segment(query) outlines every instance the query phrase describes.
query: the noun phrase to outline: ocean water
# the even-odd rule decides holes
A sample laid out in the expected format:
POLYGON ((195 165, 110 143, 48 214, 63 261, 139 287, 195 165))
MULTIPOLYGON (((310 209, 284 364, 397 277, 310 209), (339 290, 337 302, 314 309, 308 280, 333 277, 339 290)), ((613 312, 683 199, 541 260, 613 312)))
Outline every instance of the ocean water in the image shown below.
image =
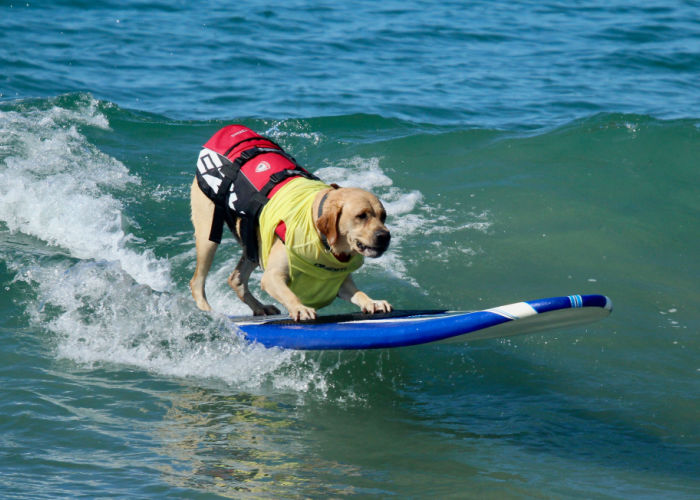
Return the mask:
MULTIPOLYGON (((700 488, 700 5, 697 1, 477 2, 168 2, 65 0, 0 4, 0 498, 699 498, 700 488), (219 127, 235 121, 273 137, 323 180, 372 189, 386 203, 393 237, 390 252, 364 266, 355 279, 363 289, 402 308, 480 309, 523 300, 576 293, 603 293, 614 301, 611 317, 584 327, 462 345, 432 345, 362 352, 294 352, 243 344, 226 325, 225 314, 247 314, 225 282, 241 252, 229 236, 221 246, 207 284, 213 315, 196 310, 186 285, 195 267, 188 195, 198 149, 219 127)), ((351 310, 337 301, 326 312, 351 310)))

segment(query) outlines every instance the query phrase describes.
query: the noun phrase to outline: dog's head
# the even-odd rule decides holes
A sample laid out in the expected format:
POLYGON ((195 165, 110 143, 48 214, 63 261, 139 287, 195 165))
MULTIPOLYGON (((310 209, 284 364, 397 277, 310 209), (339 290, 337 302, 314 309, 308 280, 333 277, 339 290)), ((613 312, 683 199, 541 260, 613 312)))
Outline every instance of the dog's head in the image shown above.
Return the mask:
POLYGON ((367 191, 357 188, 337 188, 330 192, 323 206, 322 213, 316 221, 316 227, 326 238, 333 252, 337 254, 348 254, 354 251, 367 257, 380 257, 387 249, 390 242, 390 233, 385 225, 386 211, 377 197, 367 191))

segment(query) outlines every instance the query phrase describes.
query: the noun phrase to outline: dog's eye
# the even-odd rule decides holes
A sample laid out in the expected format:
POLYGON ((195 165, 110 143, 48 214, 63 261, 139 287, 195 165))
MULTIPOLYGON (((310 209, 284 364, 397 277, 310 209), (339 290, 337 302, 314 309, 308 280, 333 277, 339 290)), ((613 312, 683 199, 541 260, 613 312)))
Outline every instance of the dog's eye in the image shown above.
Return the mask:
POLYGON ((368 214, 365 212, 363 212, 359 214, 355 217, 359 220, 363 220, 362 221, 367 219, 368 218, 368 214))

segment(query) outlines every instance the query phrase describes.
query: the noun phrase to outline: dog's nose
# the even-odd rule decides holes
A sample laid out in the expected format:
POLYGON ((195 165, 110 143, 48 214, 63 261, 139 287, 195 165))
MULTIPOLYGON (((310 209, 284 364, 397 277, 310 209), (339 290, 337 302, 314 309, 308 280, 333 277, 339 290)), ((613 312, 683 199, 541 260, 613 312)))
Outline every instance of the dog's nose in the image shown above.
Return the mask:
POLYGON ((381 229, 376 231, 375 231, 374 235, 375 245, 380 248, 384 251, 388 248, 390 241, 391 237, 390 232, 386 230, 381 229))

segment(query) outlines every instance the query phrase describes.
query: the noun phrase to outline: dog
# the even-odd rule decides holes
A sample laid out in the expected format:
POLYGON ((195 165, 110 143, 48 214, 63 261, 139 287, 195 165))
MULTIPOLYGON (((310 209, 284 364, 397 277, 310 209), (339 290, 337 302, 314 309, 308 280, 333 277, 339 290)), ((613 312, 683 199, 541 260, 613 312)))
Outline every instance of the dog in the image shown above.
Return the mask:
POLYGON ((284 306, 294 321, 311 320, 317 318, 317 309, 329 304, 337 296, 352 303, 368 314, 391 312, 392 306, 385 300, 374 300, 355 286, 351 273, 362 265, 364 257, 375 258, 381 256, 388 248, 391 236, 385 224, 386 212, 380 200, 370 192, 359 188, 342 188, 334 184, 325 184, 303 169, 275 143, 241 126, 229 126, 216 133, 200 153, 197 175, 191 186, 191 217, 194 228, 196 251, 196 268, 190 283, 192 295, 198 308, 205 311, 212 310, 205 293, 205 282, 220 241, 220 234, 216 237, 217 214, 225 213, 226 223, 243 247, 243 254, 228 279, 228 284, 255 315, 280 315, 280 311, 274 304, 263 304, 251 293, 248 283, 252 271, 259 265, 263 268, 261 288, 284 306), (272 189, 268 200, 260 206, 254 220, 250 219, 251 210, 230 208, 240 201, 241 195, 229 200, 237 180, 229 188, 225 181, 225 193, 213 193, 211 186, 219 188, 227 170, 217 163, 229 164, 225 156, 208 148, 224 150, 216 141, 233 138, 243 139, 226 149, 226 154, 251 144, 256 144, 238 156, 233 164, 241 171, 265 171, 276 162, 292 162, 283 172, 287 177, 272 189), (219 177, 205 182, 206 175, 219 177))

